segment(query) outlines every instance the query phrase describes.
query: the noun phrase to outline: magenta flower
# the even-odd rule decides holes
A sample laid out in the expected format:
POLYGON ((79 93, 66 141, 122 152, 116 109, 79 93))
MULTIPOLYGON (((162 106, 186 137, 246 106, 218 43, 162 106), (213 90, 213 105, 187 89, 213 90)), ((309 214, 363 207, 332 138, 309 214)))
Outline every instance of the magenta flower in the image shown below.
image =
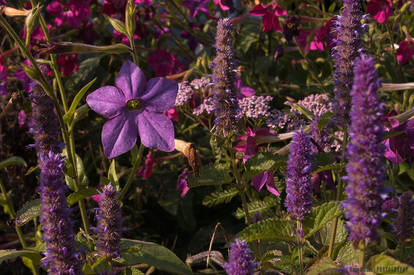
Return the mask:
POLYGON ((69 3, 63 3, 59 1, 54 1, 49 4, 46 9, 48 13, 52 14, 52 15, 56 16, 54 21, 56 26, 67 25, 74 28, 79 28, 82 20, 89 18, 91 13, 89 5, 89 1, 77 0, 70 0, 69 3))
POLYGON ((155 75, 159 77, 161 76, 165 76, 175 74, 184 71, 184 67, 178 58, 165 50, 161 49, 157 49, 154 53, 150 55, 147 62, 154 69, 155 75))
POLYGON ((256 5, 250 12, 251 15, 256 16, 263 16, 262 21, 264 26, 263 28, 263 32, 268 32, 274 30, 282 33, 282 29, 279 21, 278 16, 286 15, 287 13, 275 0, 274 2, 267 4, 268 5, 262 4, 256 5))
POLYGON ((391 122, 392 127, 390 130, 391 133, 396 132, 401 134, 394 136, 390 138, 385 141, 386 148, 385 152, 385 156, 390 162, 395 163, 400 163, 405 161, 411 164, 414 160, 414 119, 405 122, 401 125, 396 119, 394 120, 389 119, 389 122, 391 122))
POLYGON ((178 86, 175 81, 162 78, 156 78, 150 79, 147 83, 144 73, 134 63, 127 61, 123 65, 116 79, 116 87, 112 86, 106 86, 102 87, 88 95, 86 100, 89 106, 96 112, 109 119, 103 127, 102 134, 102 140, 105 156, 109 158, 114 158, 130 150, 136 143, 138 134, 140 137, 141 143, 147 147, 169 152, 174 150, 174 128, 172 122, 162 112, 173 107, 177 93, 178 86))
POLYGON ((243 160, 243 162, 245 162, 250 158, 257 154, 258 152, 258 146, 259 146, 256 142, 258 137, 262 136, 266 136, 273 135, 276 133, 274 131, 266 128, 261 128, 263 129, 258 130, 255 128, 252 129, 248 127, 246 131, 246 135, 244 136, 240 136, 235 140, 240 141, 239 144, 234 147, 235 150, 246 153, 245 154, 243 160))
POLYGON ((57 62, 59 65, 61 69, 62 74, 66 77, 72 75, 79 67, 80 63, 78 59, 77 60, 77 56, 74 52, 73 54, 63 54, 59 55, 57 62))
POLYGON ((153 152, 149 151, 146 157, 145 163, 143 167, 142 166, 138 172, 139 177, 140 176, 144 178, 142 179, 148 179, 152 174, 154 164, 154 160, 152 157, 152 153, 153 152))
POLYGON ((232 6, 233 5, 231 0, 213 0, 215 5, 219 5, 222 10, 225 11, 230 10, 230 9, 232 6))
POLYGON ((256 176, 252 179, 252 182, 254 187, 258 192, 266 185, 267 190, 271 193, 277 196, 280 196, 280 194, 276 188, 275 187, 273 171, 272 170, 268 170, 256 176))
POLYGON ((209 0, 186 0, 181 3, 181 4, 189 9, 190 15, 191 17, 195 17, 199 11, 203 13, 206 14, 210 13, 208 11, 207 2, 208 4, 209 0))
POLYGON ((184 169, 180 175, 179 175, 176 188, 181 193, 181 197, 184 198, 184 197, 190 189, 188 186, 187 182, 188 178, 188 169, 184 169))
POLYGON ((402 65, 407 63, 414 58, 414 39, 412 38, 407 34, 407 39, 402 41, 399 43, 399 47, 396 54, 398 62, 402 65))
POLYGON ((391 0, 372 0, 368 2, 367 7, 367 13, 371 14, 376 21, 380 23, 386 23, 393 12, 392 7, 393 4, 391 0))
POLYGON ((166 111, 164 111, 164 113, 168 118, 173 120, 177 122, 179 121, 179 115, 177 110, 173 108, 170 109, 166 111))

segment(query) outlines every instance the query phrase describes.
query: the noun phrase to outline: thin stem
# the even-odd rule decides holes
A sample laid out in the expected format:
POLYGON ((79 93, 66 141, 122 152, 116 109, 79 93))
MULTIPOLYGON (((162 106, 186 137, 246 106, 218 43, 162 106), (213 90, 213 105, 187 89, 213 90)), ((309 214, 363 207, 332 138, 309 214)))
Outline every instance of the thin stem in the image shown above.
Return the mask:
POLYGON ((132 51, 131 54, 134 62, 138 67, 138 54, 136 50, 135 43, 135 41, 132 35, 130 38, 129 36, 130 47, 132 51))
POLYGON ((297 224, 298 244, 299 257, 300 267, 300 273, 298 274, 304 274, 303 253, 303 239, 301 235, 298 234, 303 234, 303 225, 301 221, 299 220, 297 220, 297 224))
POLYGON ((361 243, 360 246, 360 251, 361 251, 359 259, 360 268, 363 269, 364 267, 365 261, 364 263, 365 255, 365 244, 361 243))
POLYGON ((141 162, 142 157, 144 148, 145 147, 141 144, 138 150, 138 156, 135 157, 134 161, 133 166, 129 174, 127 181, 125 185, 122 189, 118 198, 121 203, 126 194, 132 183, 134 178, 136 178, 136 174, 139 166, 141 162))

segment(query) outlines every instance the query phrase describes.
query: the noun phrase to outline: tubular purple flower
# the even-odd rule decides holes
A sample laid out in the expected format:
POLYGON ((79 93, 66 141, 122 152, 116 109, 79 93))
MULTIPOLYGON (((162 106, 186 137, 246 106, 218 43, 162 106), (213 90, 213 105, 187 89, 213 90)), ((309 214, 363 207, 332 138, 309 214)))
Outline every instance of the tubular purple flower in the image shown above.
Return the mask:
POLYGON ((350 142, 347 147, 348 163, 346 167, 347 177, 343 178, 349 182, 345 190, 348 197, 343 205, 345 209, 345 217, 350 220, 345 224, 349 232, 349 239, 357 246, 360 241, 364 241, 366 245, 371 241, 378 238, 378 234, 377 229, 380 223, 381 217, 381 208, 382 200, 380 194, 385 177, 384 154, 385 147, 382 143, 384 135, 384 130, 382 120, 385 109, 385 105, 380 101, 377 91, 381 84, 374 66, 374 59, 365 55, 361 55, 355 62, 354 76, 355 75, 353 88, 351 92, 352 100, 352 106, 350 114, 352 122, 349 129, 350 142))
POLYGON ((226 136, 233 130, 235 130, 235 125, 237 121, 238 103, 236 97, 236 91, 234 83, 236 79, 235 72, 236 68, 234 58, 234 52, 232 46, 233 39, 232 38, 232 25, 229 18, 225 18, 218 21, 215 47, 217 52, 216 56, 212 63, 213 71, 214 92, 218 103, 215 112, 216 119, 214 125, 215 132, 219 135, 226 136))
POLYGON ((109 261, 116 258, 119 258, 121 250, 120 244, 122 228, 122 224, 121 209, 119 204, 116 198, 117 193, 114 187, 109 183, 108 185, 104 186, 103 191, 100 195, 99 208, 98 214, 97 216, 98 220, 97 235, 98 233, 97 250, 99 255, 106 258, 109 261))
POLYGON ((338 125, 345 127, 347 126, 349 119, 350 104, 351 102, 350 93, 352 86, 354 74, 353 73, 353 61, 359 56, 362 46, 360 34, 362 31, 361 18, 362 20, 362 8, 359 0, 344 0, 342 16, 337 16, 336 25, 336 30, 338 37, 332 55, 335 60, 334 84, 335 88, 334 112, 338 125))
POLYGON ((49 274, 65 274, 72 275, 83 274, 81 267, 81 263, 75 248, 74 235, 70 218, 70 212, 65 195, 66 187, 63 177, 63 173, 64 161, 60 154, 50 151, 47 153, 44 152, 40 153, 40 185, 38 191, 40 192, 42 205, 41 207, 42 213, 40 219, 43 232, 43 239, 46 243, 45 259, 43 261, 44 265, 49 265, 49 274))
POLYGON ((228 275, 253 275, 255 269, 258 265, 258 263, 254 262, 251 256, 251 252, 247 242, 243 241, 237 238, 231 245, 230 249, 229 262, 224 265, 224 267, 228 275))
POLYGON ((33 134, 35 141, 35 145, 37 152, 39 163, 41 160, 40 155, 43 153, 47 153, 50 151, 56 154, 60 153, 61 149, 61 144, 59 141, 60 132, 59 131, 60 127, 58 122, 57 117, 54 111, 54 105, 52 101, 41 88, 35 87, 33 91, 30 95, 32 103, 31 127, 29 131, 33 134))
POLYGON ((413 196, 412 192, 404 192, 399 199, 399 204, 397 217, 394 226, 394 231, 399 242, 402 247, 406 240, 412 236, 414 229, 414 203, 413 196))
POLYGON ((312 187, 311 178, 312 156, 310 136, 306 135, 301 129, 295 133, 291 143, 287 169, 286 190, 287 196, 285 201, 285 205, 293 218, 302 221, 304 217, 312 208, 312 187))

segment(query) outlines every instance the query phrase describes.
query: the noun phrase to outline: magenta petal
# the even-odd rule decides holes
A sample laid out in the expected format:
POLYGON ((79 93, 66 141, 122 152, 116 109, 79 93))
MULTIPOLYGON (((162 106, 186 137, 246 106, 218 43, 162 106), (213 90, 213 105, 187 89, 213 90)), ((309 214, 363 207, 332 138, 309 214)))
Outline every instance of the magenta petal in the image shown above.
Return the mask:
POLYGON ((144 102, 146 110, 156 112, 162 112, 168 110, 174 106, 175 100, 177 95, 178 87, 178 82, 164 78, 154 78, 149 80, 146 89, 145 94, 139 98, 144 102))
POLYGON ((268 173, 266 184, 266 187, 268 191, 276 196, 280 196, 280 194, 275 187, 274 178, 274 176, 272 170, 269 170, 264 173, 268 173))
POLYGON ((136 144, 138 132, 138 129, 135 121, 136 115, 127 112, 123 112, 118 116, 106 122, 103 127, 102 132, 102 142, 105 156, 108 158, 113 158, 118 156, 132 149, 132 147, 136 144))
POLYGON ((107 118, 112 118, 120 114, 121 111, 125 105, 126 101, 124 96, 121 91, 117 88, 113 86, 105 86, 98 89, 92 93, 88 95, 86 99, 87 103, 91 109, 107 118))
POLYGON ((172 121, 163 114, 144 111, 137 116, 139 134, 141 139, 142 144, 149 148, 157 149, 163 151, 170 152, 174 150, 174 129, 172 121))
POLYGON ((135 99, 139 99, 144 92, 146 84, 146 79, 144 73, 140 69, 140 68, 130 61, 126 61, 123 65, 117 76, 116 81, 116 86, 121 89, 125 96, 126 100, 135 99))
POLYGON ((255 189, 259 192, 263 187, 266 182, 267 178, 266 172, 264 172, 252 178, 252 182, 255 189))

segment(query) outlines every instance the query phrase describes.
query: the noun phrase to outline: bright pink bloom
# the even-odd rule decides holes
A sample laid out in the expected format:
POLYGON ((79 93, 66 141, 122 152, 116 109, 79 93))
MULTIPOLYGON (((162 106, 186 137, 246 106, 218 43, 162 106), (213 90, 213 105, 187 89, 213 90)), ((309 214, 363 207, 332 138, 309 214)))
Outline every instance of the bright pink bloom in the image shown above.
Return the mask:
POLYGON ((263 16, 262 21, 264 26, 263 31, 264 32, 268 32, 274 30, 282 33, 282 29, 279 21, 278 16, 286 15, 288 13, 275 1, 271 3, 266 5, 264 4, 260 4, 255 6, 250 12, 251 15, 256 16, 263 16))
POLYGON ((164 111, 164 114, 169 118, 177 122, 178 122, 179 118, 178 111, 176 109, 172 108, 166 111, 164 111))
POLYGON ((396 54, 397 54, 397 58, 398 62, 402 65, 408 63, 414 56, 414 39, 413 39, 408 35, 407 34, 407 39, 402 41, 399 43, 399 47, 396 54))
POLYGON ((152 174, 152 172, 154 164, 154 160, 152 157, 152 153, 153 152, 149 151, 146 157, 145 163, 143 167, 138 171, 138 175, 143 177, 143 179, 145 179, 149 178, 152 174))
POLYGON ((143 3, 147 5, 148 6, 150 6, 152 4, 152 0, 134 0, 135 5, 137 5, 143 3))
POLYGON ((368 2, 367 7, 367 13, 371 14, 376 21, 380 23, 386 23, 393 12, 392 7, 393 4, 391 0, 372 0, 368 2))
POLYGON ((59 1, 55 0, 48 5, 46 9, 52 15, 56 16, 54 21, 57 27, 63 25, 67 25, 74 28, 79 28, 82 20, 89 18, 91 13, 89 5, 89 0, 70 0, 69 3, 63 3, 59 1))
POLYGON ((187 183, 188 177, 188 169, 184 169, 182 173, 179 175, 176 188, 181 193, 181 197, 184 198, 184 197, 189 190, 190 190, 187 183))
POLYGON ((214 0, 215 5, 219 5, 221 9, 225 11, 230 10, 231 5, 232 7, 232 2, 228 0, 214 0))
POLYGON ((77 58, 77 55, 73 53, 74 54, 61 54, 58 58, 57 62, 61 68, 61 71, 64 77, 66 77, 72 75, 79 67, 80 63, 77 58))
POLYGON ((153 69, 157 77, 165 76, 175 74, 184 71, 184 67, 181 63, 177 57, 163 49, 157 49, 157 51, 150 55, 147 62, 153 69))
POLYGON ((276 188, 275 188, 273 171, 272 170, 268 170, 256 176, 252 179, 252 181, 253 185, 258 192, 262 189, 265 184, 268 191, 277 196, 280 196, 280 194, 276 188))
POLYGON ((235 150, 246 153, 245 154, 243 160, 243 162, 245 162, 250 158, 257 154, 258 152, 258 146, 256 143, 256 139, 260 136, 264 136, 275 135, 276 133, 272 130, 265 128, 258 130, 255 128, 251 129, 249 126, 246 131, 246 135, 238 137, 236 140, 240 141, 239 144, 234 147, 235 150))

